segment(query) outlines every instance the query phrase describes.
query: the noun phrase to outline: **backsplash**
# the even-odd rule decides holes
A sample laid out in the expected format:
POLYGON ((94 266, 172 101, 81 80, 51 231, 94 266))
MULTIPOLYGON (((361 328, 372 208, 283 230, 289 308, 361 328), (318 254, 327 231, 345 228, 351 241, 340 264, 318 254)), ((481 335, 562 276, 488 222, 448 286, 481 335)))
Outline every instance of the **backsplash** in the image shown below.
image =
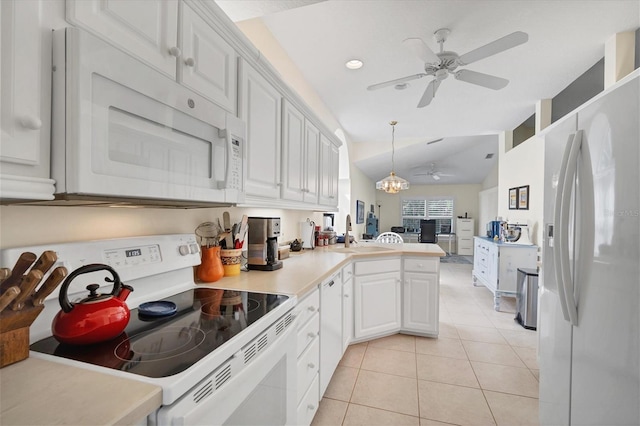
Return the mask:
POLYGON ((244 213, 249 216, 280 217, 282 224, 282 236, 278 242, 284 242, 299 238, 299 222, 309 218, 318 224, 322 223, 322 212, 257 208, 238 208, 174 209, 142 208, 79 207, 24 206, 23 205, 0 206, 0 249, 19 246, 126 237, 159 234, 182 233, 193 233, 198 224, 208 221, 222 220, 223 211, 229 211, 232 221, 239 221, 244 213))

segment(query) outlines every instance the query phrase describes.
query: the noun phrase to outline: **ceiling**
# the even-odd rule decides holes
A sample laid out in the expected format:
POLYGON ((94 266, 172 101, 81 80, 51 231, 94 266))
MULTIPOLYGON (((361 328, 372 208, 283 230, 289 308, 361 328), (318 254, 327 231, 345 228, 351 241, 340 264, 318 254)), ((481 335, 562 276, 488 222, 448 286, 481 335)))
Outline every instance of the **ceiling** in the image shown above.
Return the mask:
POLYGON ((351 145, 351 161, 374 181, 387 175, 391 167, 391 120, 398 120, 395 130, 395 169, 397 174, 415 184, 481 183, 496 164, 499 133, 516 127, 533 114, 537 100, 553 97, 604 56, 604 44, 614 33, 638 29, 640 25, 640 1, 636 0, 423 0, 419 0, 237 1, 218 1, 218 5, 234 20, 261 19, 340 124, 351 145), (432 35, 441 27, 452 30, 443 48, 461 55, 515 31, 528 33, 528 42, 471 64, 463 68, 509 79, 509 84, 501 90, 493 90, 450 78, 442 82, 433 101, 423 109, 416 107, 432 76, 410 81, 405 90, 396 90, 393 86, 369 92, 366 86, 423 72, 425 64, 401 43, 407 38, 421 38, 435 53, 440 50, 432 35), (361 59, 365 64, 360 70, 349 70, 343 64, 353 58, 361 59), (438 182, 424 174, 433 167, 445 175, 438 182), (490 159, 484 159, 489 152, 496 154, 490 159), (438 143, 427 143, 442 138, 438 143))

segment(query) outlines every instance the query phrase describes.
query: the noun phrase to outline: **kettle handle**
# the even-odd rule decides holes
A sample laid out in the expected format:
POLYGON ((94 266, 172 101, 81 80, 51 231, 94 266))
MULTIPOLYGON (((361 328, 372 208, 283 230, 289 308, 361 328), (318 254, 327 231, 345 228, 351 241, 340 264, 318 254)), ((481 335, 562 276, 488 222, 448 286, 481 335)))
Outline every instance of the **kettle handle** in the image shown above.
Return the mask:
POLYGON ((111 295, 117 296, 122 286, 119 276, 115 270, 108 265, 102 264, 88 264, 73 271, 66 279, 62 285, 59 294, 59 302, 63 311, 67 313, 73 309, 73 304, 69 302, 67 295, 67 291, 71 281, 79 275, 86 273, 94 272, 102 270, 107 270, 112 274, 113 278, 104 277, 106 282, 113 282, 113 289, 111 295))

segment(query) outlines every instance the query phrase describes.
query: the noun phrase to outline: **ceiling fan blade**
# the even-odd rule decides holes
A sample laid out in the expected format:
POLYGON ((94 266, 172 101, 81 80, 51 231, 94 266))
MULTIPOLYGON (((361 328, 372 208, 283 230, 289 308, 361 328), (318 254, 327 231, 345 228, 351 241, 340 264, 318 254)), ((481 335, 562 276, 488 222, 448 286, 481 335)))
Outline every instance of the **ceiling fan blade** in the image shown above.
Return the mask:
POLYGON ((432 174, 432 178, 437 181, 439 181, 441 179, 440 176, 439 176, 436 174, 432 174))
POLYGON ((435 79, 430 82, 425 91, 417 106, 419 108, 425 107, 425 106, 429 105, 432 100, 435 96, 436 91, 440 84, 440 80, 435 79))
POLYGON ((403 44, 419 58, 426 63, 440 63, 440 59, 426 44, 422 39, 418 38, 408 38, 403 41, 403 44))
POLYGON ((477 61, 496 54, 509 49, 515 47, 528 41, 528 35, 523 32, 517 31, 485 45, 480 47, 460 56, 457 62, 461 65, 467 65, 477 61))
POLYGON ((405 77, 384 82, 368 86, 366 90, 375 90, 386 87, 391 86, 413 80, 422 78, 429 75, 425 73, 417 74, 405 77))
POLYGON ((509 82, 509 80, 502 78, 478 72, 469 70, 461 70, 454 73, 455 78, 459 80, 496 90, 506 87, 509 82))

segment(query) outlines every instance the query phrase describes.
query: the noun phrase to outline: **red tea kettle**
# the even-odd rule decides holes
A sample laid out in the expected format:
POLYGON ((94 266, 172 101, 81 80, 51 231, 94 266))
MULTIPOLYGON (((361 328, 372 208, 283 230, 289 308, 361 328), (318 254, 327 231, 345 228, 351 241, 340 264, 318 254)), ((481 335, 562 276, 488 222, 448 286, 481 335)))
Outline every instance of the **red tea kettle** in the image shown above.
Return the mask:
POLYGON ((97 343, 115 338, 123 332, 130 319, 130 312, 125 300, 134 289, 130 286, 122 284, 116 271, 108 265, 100 264, 90 264, 81 267, 72 272, 61 286, 59 297, 59 302, 62 309, 55 317, 52 324, 52 331, 55 338, 62 343, 81 345, 97 343), (103 294, 97 294, 98 284, 91 284, 86 287, 91 293, 85 298, 75 303, 68 302, 67 291, 71 281, 79 275, 107 269, 112 274, 113 279, 106 277, 104 281, 113 282, 113 289, 111 293, 103 294))

